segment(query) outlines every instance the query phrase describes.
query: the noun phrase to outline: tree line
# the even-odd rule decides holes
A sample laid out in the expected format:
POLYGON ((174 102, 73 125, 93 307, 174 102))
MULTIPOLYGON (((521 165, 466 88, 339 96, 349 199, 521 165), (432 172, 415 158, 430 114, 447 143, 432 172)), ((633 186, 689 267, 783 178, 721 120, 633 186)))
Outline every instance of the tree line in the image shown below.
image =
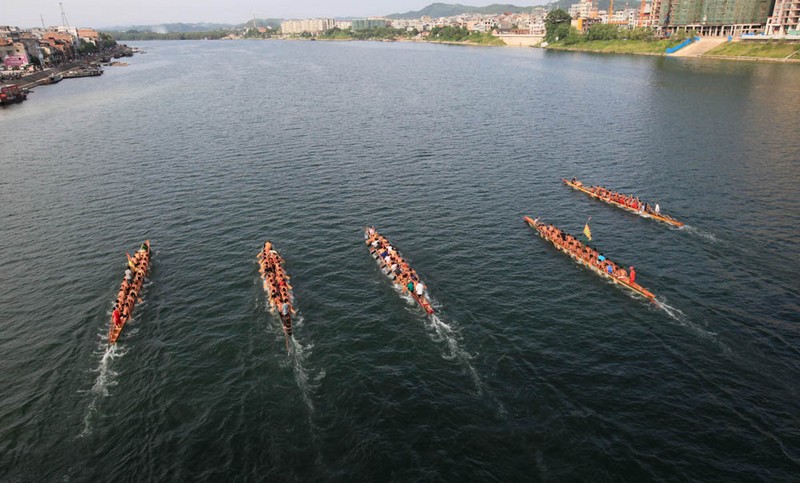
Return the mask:
POLYGON ((166 40, 192 40, 215 39, 220 39, 238 31, 234 30, 216 30, 200 32, 174 32, 160 33, 149 31, 130 30, 122 32, 104 32, 118 41, 166 40))

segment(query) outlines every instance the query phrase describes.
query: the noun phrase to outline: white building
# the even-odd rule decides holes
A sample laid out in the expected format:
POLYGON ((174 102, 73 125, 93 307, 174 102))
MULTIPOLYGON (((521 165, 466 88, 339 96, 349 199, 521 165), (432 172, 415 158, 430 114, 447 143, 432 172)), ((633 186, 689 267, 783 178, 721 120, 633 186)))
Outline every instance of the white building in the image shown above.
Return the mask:
POLYGON ((334 28, 336 23, 334 19, 330 18, 317 18, 315 19, 285 20, 281 22, 281 31, 285 34, 300 34, 304 32, 312 33, 319 33, 334 28))
POLYGON ((572 19, 582 19, 595 18, 597 15, 597 10, 594 6, 592 0, 582 1, 576 4, 572 4, 569 8, 568 12, 572 19))
POLYGON ((766 29, 766 35, 800 35, 800 0, 776 0, 775 2, 772 16, 768 18, 766 29))

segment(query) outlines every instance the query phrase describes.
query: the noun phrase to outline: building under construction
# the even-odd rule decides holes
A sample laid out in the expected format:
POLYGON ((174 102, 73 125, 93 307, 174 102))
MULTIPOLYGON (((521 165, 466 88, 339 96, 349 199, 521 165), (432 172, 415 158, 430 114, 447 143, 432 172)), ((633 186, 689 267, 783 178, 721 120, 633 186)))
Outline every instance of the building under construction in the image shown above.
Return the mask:
POLYGON ((649 17, 644 23, 648 25, 666 32, 681 30, 693 30, 702 35, 740 35, 744 33, 753 33, 762 32, 770 14, 774 0, 652 0, 649 17))
POLYGON ((773 10, 772 15, 768 21, 766 31, 766 35, 789 35, 800 36, 800 0, 776 0, 773 10))

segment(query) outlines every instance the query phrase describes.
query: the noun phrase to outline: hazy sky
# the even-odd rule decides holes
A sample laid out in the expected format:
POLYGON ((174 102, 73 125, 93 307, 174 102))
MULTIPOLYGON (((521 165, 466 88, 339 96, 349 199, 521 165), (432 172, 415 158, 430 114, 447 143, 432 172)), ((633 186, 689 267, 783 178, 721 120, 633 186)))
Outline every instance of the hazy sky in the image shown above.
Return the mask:
MULTIPOLYGON (((375 16, 420 9, 437 0, 220 0, 216 1, 206 0, 62 0, 70 25, 78 27, 94 27, 99 28, 122 25, 185 22, 241 23, 255 15, 259 18, 275 17, 286 18, 353 16, 375 16)), ((43 17, 46 26, 62 24, 58 0, 0 0, 0 25, 15 25, 23 28, 41 26, 40 13, 43 17)), ((439 0, 451 3, 483 6, 493 3, 510 3, 521 6, 546 3, 542 0, 522 0, 518 1, 498 0, 439 0)))

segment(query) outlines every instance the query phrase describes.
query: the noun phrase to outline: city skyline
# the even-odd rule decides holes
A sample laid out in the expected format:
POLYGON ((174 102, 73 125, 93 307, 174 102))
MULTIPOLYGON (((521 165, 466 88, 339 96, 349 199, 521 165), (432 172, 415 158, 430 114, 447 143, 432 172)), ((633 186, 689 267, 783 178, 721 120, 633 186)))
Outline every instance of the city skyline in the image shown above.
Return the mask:
MULTIPOLYGON (((111 3, 100 0, 68 0, 62 2, 70 26, 105 28, 116 26, 173 23, 221 23, 236 24, 244 22, 254 15, 259 18, 357 17, 379 16, 418 10, 430 5, 435 0, 396 0, 378 3, 361 0, 334 0, 323 3, 312 0, 298 0, 291 2, 276 0, 230 0, 224 3, 207 1, 195 2, 188 0, 177 0, 167 3, 156 0, 143 0, 133 3, 111 3)), ((61 12, 58 0, 7 0, 3 16, 0 20, 0 25, 12 25, 25 28, 41 27, 43 21, 46 26, 61 25, 61 12)), ((526 0, 510 2, 502 2, 466 0, 454 2, 472 6, 485 6, 494 3, 510 3, 520 6, 540 5, 547 2, 526 0)))

